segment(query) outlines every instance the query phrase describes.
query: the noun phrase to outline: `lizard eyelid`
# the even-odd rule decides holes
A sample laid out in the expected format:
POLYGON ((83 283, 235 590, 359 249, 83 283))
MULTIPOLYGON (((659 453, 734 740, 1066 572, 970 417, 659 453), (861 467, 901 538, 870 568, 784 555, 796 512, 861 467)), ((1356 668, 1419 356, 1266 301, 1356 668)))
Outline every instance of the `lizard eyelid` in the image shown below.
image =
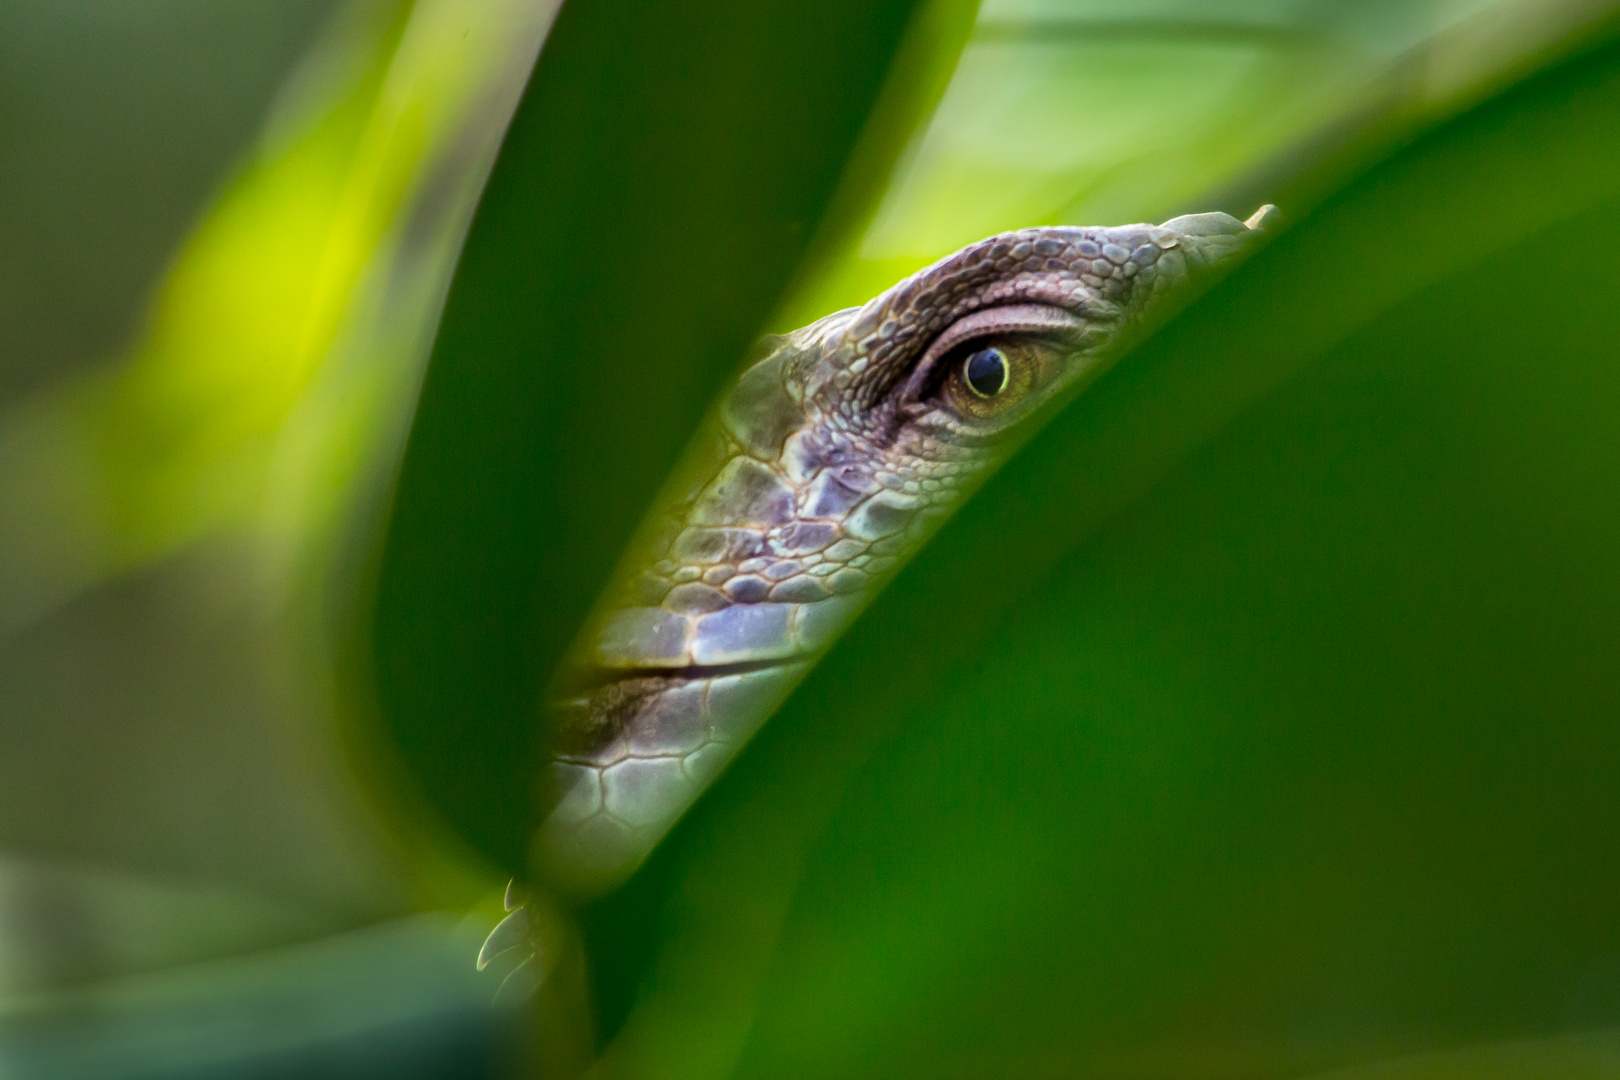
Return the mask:
POLYGON ((1062 308, 1039 304, 1019 304, 982 309, 958 319, 938 335, 925 351, 903 386, 900 396, 902 408, 908 408, 924 401, 942 380, 942 373, 949 371, 949 364, 942 364, 941 360, 953 360, 963 353, 963 347, 993 338, 1019 334, 1078 338, 1087 326, 1086 320, 1062 308))

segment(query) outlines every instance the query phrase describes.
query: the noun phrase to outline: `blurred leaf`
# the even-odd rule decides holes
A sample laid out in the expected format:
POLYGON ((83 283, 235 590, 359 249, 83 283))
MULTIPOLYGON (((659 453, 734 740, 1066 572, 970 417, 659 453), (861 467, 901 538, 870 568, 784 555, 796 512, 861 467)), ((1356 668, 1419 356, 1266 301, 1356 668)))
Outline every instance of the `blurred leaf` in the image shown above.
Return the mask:
MULTIPOLYGON (((1620 239, 1620 48, 1608 45, 1520 86, 1425 137, 1330 198, 1086 393, 974 499, 829 656, 631 886, 662 896, 656 956, 609 1062, 611 1075, 953 1075, 1278 1076, 1409 1053, 1620 1025, 1620 728, 1620 633, 1620 486, 1619 274, 1607 254, 1620 239)), ((1501 1075, 1541 1075, 1592 1060, 1550 1044, 1547 1057, 1477 1054, 1501 1075)))
POLYGON ((146 327, 127 355, 108 357, 0 410, 0 846, 0 1012, 22 995, 307 937, 410 910, 428 873, 399 840, 427 847, 366 801, 335 730, 349 705, 338 689, 336 644, 362 544, 377 533, 378 496, 397 459, 431 328, 476 197, 537 48, 550 8, 532 0, 350 2, 279 93, 258 145, 155 282, 146 327))
POLYGON ((429 798, 467 839, 501 865, 520 873, 533 817, 529 800, 541 683, 570 639, 656 488, 724 376, 739 362, 810 245, 908 27, 913 0, 761 4, 738 0, 692 7, 600 0, 564 5, 520 106, 474 222, 447 305, 403 466, 381 575, 375 625, 380 698, 399 747, 429 798))
POLYGON ((488 992, 465 961, 478 940, 441 918, 420 917, 386 923, 293 947, 166 970, 138 979, 107 980, 55 999, 25 1000, 0 1015, 0 1069, 9 1080, 103 1080, 163 1077, 167 1080, 388 1077, 392 1080, 466 1080, 511 1076, 515 1038, 501 1028, 506 1019, 487 1007, 488 992))
POLYGON ((1123 223, 1217 208, 1245 217, 1261 202, 1285 195, 1296 214, 1422 128, 1476 101, 1559 52, 1572 35, 1613 6, 1603 0, 1369 0, 1353 4, 1276 0, 987 0, 936 114, 914 138, 868 227, 806 287, 796 289, 774 323, 778 330, 791 330, 836 309, 862 303, 898 279, 986 234, 1033 225, 1123 223))
POLYGON ((286 0, 273 4, 221 0, 0 0, 0 237, 0 401, 10 401, 127 347, 138 328, 153 283, 204 206, 250 147, 277 89, 335 7, 337 0, 286 0))
POLYGON ((389 457, 387 395, 414 380, 416 357, 363 357, 363 392, 350 395, 355 416, 309 415, 344 353, 365 353, 364 326, 404 239, 438 253, 443 219, 458 230, 463 170, 482 175, 469 110, 501 114, 498 89, 514 48, 528 60, 545 6, 524 0, 487 0, 475 7, 360 3, 348 9, 286 87, 255 155, 193 232, 156 292, 145 331, 128 356, 21 402, 0 417, 0 633, 12 633, 88 587, 158 560, 221 530, 252 528, 281 511, 299 520, 271 520, 269 530, 297 536, 341 516, 339 499, 379 449, 389 457), (300 441, 358 441, 319 461, 286 465, 300 441), (266 499, 290 470, 311 487, 290 498, 266 499), (428 213, 409 219, 426 179, 439 182, 428 213), (416 224, 422 236, 401 236, 406 224, 416 224))

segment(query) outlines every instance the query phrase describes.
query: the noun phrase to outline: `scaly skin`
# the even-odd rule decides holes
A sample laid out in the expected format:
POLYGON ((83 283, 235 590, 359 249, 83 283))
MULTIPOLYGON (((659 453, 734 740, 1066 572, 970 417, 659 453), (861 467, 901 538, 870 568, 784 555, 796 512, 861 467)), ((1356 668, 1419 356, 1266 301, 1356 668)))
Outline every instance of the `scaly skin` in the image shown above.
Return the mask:
MULTIPOLYGON (((991 237, 943 259, 867 303, 765 343, 764 355, 733 384, 683 460, 555 683, 545 816, 533 846, 538 881, 575 900, 610 891, 628 877, 899 566, 1035 426, 1028 421, 1102 372, 1142 323, 1156 318, 1185 283, 1239 253, 1271 212, 1269 206, 1244 223, 1224 214, 1189 215, 1155 226, 1033 228, 991 237), (973 391, 965 375, 966 358, 990 346, 998 349, 1006 384, 987 397, 973 391)), ((484 954, 518 944, 528 935, 521 910, 493 934, 484 954)))

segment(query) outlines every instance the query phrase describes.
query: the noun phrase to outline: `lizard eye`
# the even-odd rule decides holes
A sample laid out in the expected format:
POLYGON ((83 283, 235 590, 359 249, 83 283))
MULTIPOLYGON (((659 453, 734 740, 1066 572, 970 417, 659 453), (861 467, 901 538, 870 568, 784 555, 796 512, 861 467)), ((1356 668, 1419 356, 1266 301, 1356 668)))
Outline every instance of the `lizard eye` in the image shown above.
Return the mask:
POLYGON ((970 391, 981 398, 991 398, 998 394, 1008 385, 1009 371, 1007 359, 1000 348, 991 346, 973 352, 964 359, 962 370, 963 380, 970 391))
POLYGON ((1018 411, 1021 403, 1044 382, 1051 366, 1050 350, 1037 340, 1016 333, 978 341, 961 347, 954 358, 941 365, 944 374, 943 399, 961 420, 978 423, 1009 417, 1018 411))
POLYGON ((1065 356, 1077 349, 1087 325, 1080 317, 1063 310, 1041 305, 1014 305, 980 310, 955 321, 927 348, 900 391, 900 400, 918 416, 941 406, 955 419, 940 422, 969 425, 979 436, 992 433, 1021 416, 1063 370, 1065 356))

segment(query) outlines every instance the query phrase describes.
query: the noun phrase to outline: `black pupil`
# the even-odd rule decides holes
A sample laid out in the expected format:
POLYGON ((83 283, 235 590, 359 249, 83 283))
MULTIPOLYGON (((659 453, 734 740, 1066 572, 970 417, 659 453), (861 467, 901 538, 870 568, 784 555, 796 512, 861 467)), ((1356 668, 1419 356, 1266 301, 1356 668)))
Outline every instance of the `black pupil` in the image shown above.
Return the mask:
POLYGON ((1006 359, 999 348, 990 347, 973 352, 965 361, 963 371, 966 382, 975 393, 983 397, 993 397, 1005 387, 1008 377, 1006 359))

